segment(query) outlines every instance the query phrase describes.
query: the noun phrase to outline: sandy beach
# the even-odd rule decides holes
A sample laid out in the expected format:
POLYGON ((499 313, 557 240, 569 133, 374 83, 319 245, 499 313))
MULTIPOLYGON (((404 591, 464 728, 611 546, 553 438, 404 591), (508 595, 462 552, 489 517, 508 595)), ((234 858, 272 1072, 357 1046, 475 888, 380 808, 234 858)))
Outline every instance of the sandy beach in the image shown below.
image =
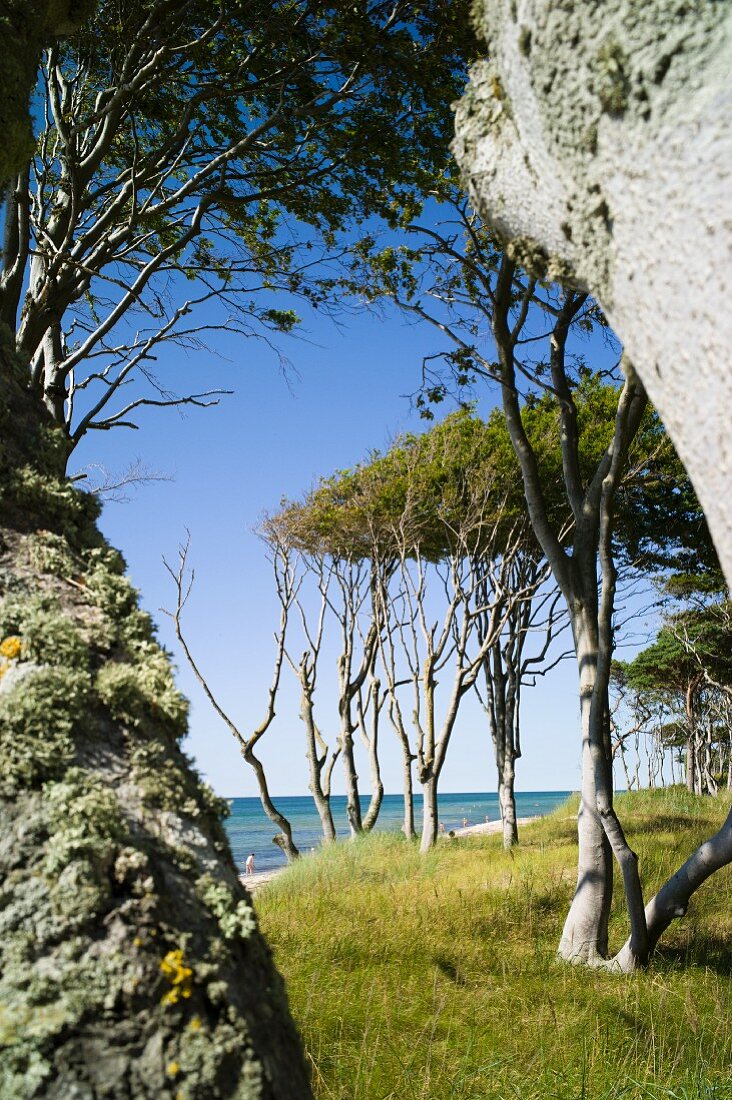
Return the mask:
MULTIPOLYGON (((471 836, 495 834, 502 832, 502 824, 500 820, 495 820, 453 829, 449 832, 438 835, 438 841, 450 840, 460 836, 471 836)), ((277 877, 286 867, 282 866, 250 875, 240 874, 239 878, 242 884, 253 894, 277 877)), ((539 817, 525 817, 516 819, 520 829, 540 819, 539 817)))
MULTIPOLYGON (((502 832, 502 821, 496 820, 453 829, 447 833, 439 834, 443 839, 446 835, 451 840, 451 834, 455 837, 462 836, 495 834, 502 832)), ((539 817, 525 817, 517 819, 517 824, 520 829, 540 819, 539 817)))

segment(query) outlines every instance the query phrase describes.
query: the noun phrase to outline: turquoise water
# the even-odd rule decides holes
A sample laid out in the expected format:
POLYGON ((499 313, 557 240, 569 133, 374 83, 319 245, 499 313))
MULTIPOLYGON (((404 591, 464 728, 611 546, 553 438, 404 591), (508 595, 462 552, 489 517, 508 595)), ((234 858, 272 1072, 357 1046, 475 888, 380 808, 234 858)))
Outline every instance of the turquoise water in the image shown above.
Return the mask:
MULTIPOLYGON (((286 860, 280 849, 272 843, 272 838, 278 830, 266 816, 257 798, 236 798, 231 801, 231 814, 225 824, 237 865, 243 869, 246 858, 253 850, 257 872, 285 865, 286 860)), ((439 820, 444 823, 446 831, 461 826, 465 817, 472 826, 488 820, 495 821, 500 817, 497 793, 461 793, 439 795, 439 820)), ((278 809, 291 821, 294 841, 303 853, 320 844, 322 837, 319 819, 310 795, 275 798, 278 809)), ((523 792, 516 795, 517 811, 520 817, 540 816, 549 812, 566 800, 570 792, 523 792)), ((384 795, 376 829, 398 831, 403 822, 403 801, 401 795, 384 795)), ((348 837, 345 796, 332 796, 331 801, 334 819, 339 836, 348 837)), ((422 804, 420 795, 415 795, 415 823, 419 832, 422 804)), ((367 802, 365 798, 362 804, 365 812, 367 802)))

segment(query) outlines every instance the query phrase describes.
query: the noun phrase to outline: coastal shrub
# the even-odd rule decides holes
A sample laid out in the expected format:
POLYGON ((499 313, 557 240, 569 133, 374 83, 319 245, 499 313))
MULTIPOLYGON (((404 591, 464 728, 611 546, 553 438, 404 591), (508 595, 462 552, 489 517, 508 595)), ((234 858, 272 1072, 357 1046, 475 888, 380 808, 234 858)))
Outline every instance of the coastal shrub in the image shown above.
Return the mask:
POLYGON ((90 679, 88 674, 78 669, 40 668, 30 667, 25 675, 16 675, 15 681, 8 689, 9 675, 0 681, 0 758, 4 762, 0 771, 0 785, 11 792, 16 786, 36 786, 62 772, 74 756, 74 732, 82 721, 87 720, 90 700, 90 679))

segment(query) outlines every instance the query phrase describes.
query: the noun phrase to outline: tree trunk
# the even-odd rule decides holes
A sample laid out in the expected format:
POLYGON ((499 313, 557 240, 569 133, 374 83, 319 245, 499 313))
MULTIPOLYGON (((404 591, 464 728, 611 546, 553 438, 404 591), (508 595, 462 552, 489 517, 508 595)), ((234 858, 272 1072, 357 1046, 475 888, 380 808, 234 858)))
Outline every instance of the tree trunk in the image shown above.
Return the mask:
POLYGON ((504 848, 508 849, 519 843, 514 787, 515 777, 515 765, 512 753, 507 753, 504 757, 498 791, 501 816, 504 848))
POLYGON ((0 1048, 0 1075, 6 1096, 114 1096, 122 1100, 155 1100, 187 1086, 174 1080, 193 1056, 199 1095, 230 1095, 252 1082, 251 1094, 272 1100, 308 1100, 311 1094, 306 1064, 281 981, 257 924, 250 897, 241 885, 219 816, 223 807, 199 782, 179 744, 186 731, 186 709, 148 619, 118 572, 119 559, 95 528, 96 502, 61 480, 51 454, 55 432, 40 403, 19 383, 25 369, 13 362, 4 330, 0 347, 0 418, 4 426, 0 470, 0 565, 4 616, 17 616, 12 633, 24 640, 23 604, 30 613, 39 595, 49 601, 48 625, 36 629, 34 661, 17 652, 0 680, 0 833, 0 881, 13 884, 4 901, 0 958, 4 995, 14 1007, 14 1042, 0 1048), (125 606, 103 606, 89 581, 91 568, 125 606), (144 648, 129 644, 125 627, 130 615, 147 635, 144 648), (59 629, 78 642, 61 662, 54 643, 59 629), (61 565, 43 569, 44 544, 61 565), (33 912, 33 950, 28 952, 28 913, 33 912), (165 676, 164 693, 149 688, 165 676))
POLYGON ((328 842, 336 841, 336 833, 328 794, 324 790, 321 781, 322 770, 326 763, 327 754, 318 757, 318 732, 316 727, 312 700, 304 684, 301 699, 301 716, 306 728, 306 753, 309 770, 309 786, 320 820, 324 839, 328 842))
MULTIPOLYGON (((498 794, 501 817, 504 849, 518 844, 518 831, 515 798, 516 723, 518 718, 517 707, 517 675, 515 669, 505 669, 500 637, 492 647, 484 663, 489 721, 498 777, 498 794)), ((513 656, 518 656, 513 648, 513 656)))
POLYGON ((371 736, 367 737, 365 733, 365 716, 361 713, 361 726, 369 758, 371 782, 371 796, 368 807, 363 819, 363 830, 367 832, 372 830, 378 818, 384 795, 384 788, 381 776, 379 757, 379 723, 381 707, 384 701, 380 691, 380 682, 377 678, 373 678, 369 690, 371 698, 372 716, 371 736))
POLYGON ((696 726, 694 708, 694 692, 693 685, 689 683, 685 695, 685 709, 687 725, 686 767, 686 782, 687 790, 691 793, 698 793, 699 781, 696 736, 696 726))
POLYGON ((597 714, 593 705, 598 648, 596 613, 577 602, 570 609, 579 673, 582 740, 582 781, 580 805, 578 815, 578 873, 576 889, 564 926, 558 950, 559 956, 569 961, 594 963, 608 955, 608 924, 612 893, 613 870, 611 849, 599 816, 591 743, 600 736, 597 714))
POLYGON ((425 853, 431 849, 436 843, 438 832, 438 800, 437 795, 438 777, 431 769, 424 778, 420 780, 423 794, 423 816, 420 852, 425 853))
MULTIPOLYGON (((693 893, 714 873, 732 862, 732 809, 720 830, 701 845, 684 864, 662 887, 646 907, 645 912, 648 934, 649 950, 653 951, 663 933, 675 919, 684 916, 693 893)), ((617 969, 627 972, 639 968, 628 941, 613 961, 617 969)))
POLYGON ((271 798, 263 765, 251 750, 242 750, 242 755, 244 759, 254 770, 260 793, 260 801, 265 812, 272 822, 280 829, 280 833, 272 840, 285 854, 288 862, 293 862, 301 855, 293 839, 291 823, 277 809, 271 798))
POLYGON ((342 716, 342 728, 340 740, 341 753, 343 761, 345 786, 347 801, 347 816, 351 837, 358 835, 363 832, 363 827, 360 800, 358 788, 358 776, 356 772, 353 738, 353 728, 350 717, 350 706, 346 715, 342 716))
POLYGON ((407 839, 413 839, 416 835, 414 813, 414 801, 412 768, 413 758, 408 743, 403 749, 403 799, 404 807, 402 831, 407 839))

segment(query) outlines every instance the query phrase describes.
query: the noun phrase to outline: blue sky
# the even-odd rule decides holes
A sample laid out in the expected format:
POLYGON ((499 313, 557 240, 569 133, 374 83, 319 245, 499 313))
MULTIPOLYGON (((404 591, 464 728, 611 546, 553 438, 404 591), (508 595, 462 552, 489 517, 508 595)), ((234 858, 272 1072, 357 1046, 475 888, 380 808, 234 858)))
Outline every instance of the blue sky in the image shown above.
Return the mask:
MULTIPOLYGON (((256 795, 255 783, 229 732, 213 713, 180 655, 168 620, 158 609, 174 605, 174 590, 161 558, 173 561, 188 528, 191 538, 190 561, 197 575, 185 622, 188 641, 223 706, 246 733, 261 721, 272 672, 273 639, 279 611, 262 545, 252 530, 264 510, 275 508, 283 495, 298 496, 320 476, 358 461, 372 448, 385 448, 396 433, 425 427, 406 396, 419 386, 421 358, 437 348, 435 329, 388 310, 381 316, 365 312, 347 317, 339 329, 330 320, 310 319, 300 339, 282 338, 292 369, 283 374, 274 353, 262 343, 218 337, 210 352, 187 353, 168 346, 161 355, 158 370, 180 393, 222 385, 236 392, 209 410, 143 410, 139 430, 91 434, 75 455, 76 467, 95 461, 117 471, 138 456, 146 466, 173 478, 138 490, 129 502, 106 504, 101 523, 106 536, 127 558, 130 576, 159 625, 160 640, 173 651, 182 689, 193 703, 187 749, 218 793, 228 796, 256 795)), ((579 734, 575 670, 571 660, 524 694, 523 726, 524 758, 518 762, 518 790, 574 789, 579 783, 579 734)), ((273 792, 281 794, 307 793, 307 775, 294 676, 285 673, 276 722, 261 749, 273 792)), ((463 708, 441 780, 444 791, 494 790, 496 781, 486 721, 476 704, 463 708)), ((384 722, 381 747, 386 791, 400 791, 400 756, 396 740, 384 722)), ((324 688, 321 701, 324 732, 336 734, 334 701, 324 688)), ((497 397, 488 385, 480 394, 484 413, 497 397)), ((335 791, 343 790, 336 770, 335 791)))

